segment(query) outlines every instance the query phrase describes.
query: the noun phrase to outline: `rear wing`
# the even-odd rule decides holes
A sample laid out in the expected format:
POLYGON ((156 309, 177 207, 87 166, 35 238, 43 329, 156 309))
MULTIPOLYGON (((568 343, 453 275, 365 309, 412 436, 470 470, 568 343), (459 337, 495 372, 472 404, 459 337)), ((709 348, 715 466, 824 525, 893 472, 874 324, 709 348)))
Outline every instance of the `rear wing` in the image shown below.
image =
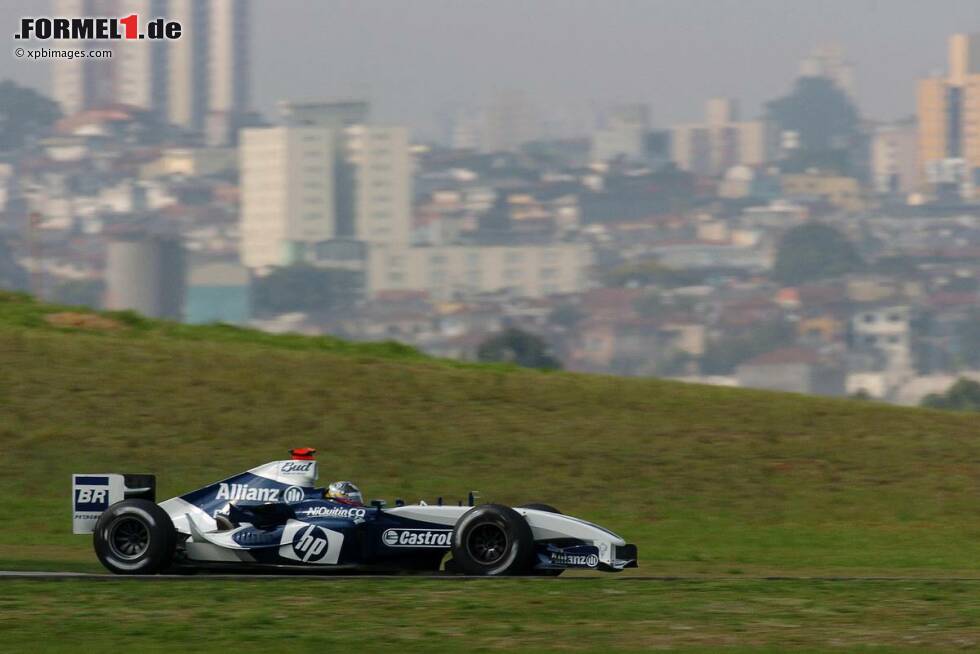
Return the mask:
POLYGON ((98 474, 72 474, 72 518, 74 534, 87 534, 92 533, 99 516, 113 504, 123 500, 139 498, 155 501, 156 480, 154 475, 144 474, 131 474, 102 473, 98 474))

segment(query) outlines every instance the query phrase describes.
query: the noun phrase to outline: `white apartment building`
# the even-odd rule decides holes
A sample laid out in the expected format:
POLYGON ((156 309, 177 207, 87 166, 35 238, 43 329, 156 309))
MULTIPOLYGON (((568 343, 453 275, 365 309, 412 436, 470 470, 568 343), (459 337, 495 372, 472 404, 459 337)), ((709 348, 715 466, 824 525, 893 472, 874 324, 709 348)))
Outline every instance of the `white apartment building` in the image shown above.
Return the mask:
POLYGON ((605 127, 595 132, 592 139, 591 160, 600 162, 613 160, 622 157, 630 161, 643 161, 646 153, 645 143, 646 135, 649 130, 649 108, 641 103, 616 107, 612 112, 605 127))
POLYGON ((875 189, 878 193, 910 192, 915 188, 918 178, 918 130, 914 120, 882 125, 875 129, 871 146, 871 166, 875 189))
POLYGON ((345 130, 347 161, 352 167, 354 179, 354 237, 370 244, 409 245, 412 234, 412 186, 413 168, 408 129, 403 127, 356 125, 345 130))
POLYGON ((556 243, 543 245, 505 246, 452 245, 429 247, 376 246, 369 248, 366 285, 369 295, 392 290, 425 290, 436 299, 448 299, 457 294, 463 294, 509 290, 520 297, 540 297, 553 294, 578 292, 587 288, 593 260, 592 249, 585 243, 556 243))
POLYGON ((335 237, 334 192, 334 155, 333 136, 330 130, 317 127, 274 127, 242 129, 239 151, 241 179, 241 256, 243 264, 250 268, 261 268, 286 265, 305 259, 315 244, 335 237))
POLYGON ((757 165, 767 162, 767 133, 764 121, 739 121, 737 104, 734 100, 726 98, 713 98, 706 103, 706 123, 676 125, 672 130, 672 159, 680 168, 702 176, 718 176, 734 165, 757 165))
POLYGON ((885 355, 887 369, 908 370, 911 365, 911 309, 906 306, 892 306, 863 310, 852 317, 851 325, 855 347, 877 350, 885 355))

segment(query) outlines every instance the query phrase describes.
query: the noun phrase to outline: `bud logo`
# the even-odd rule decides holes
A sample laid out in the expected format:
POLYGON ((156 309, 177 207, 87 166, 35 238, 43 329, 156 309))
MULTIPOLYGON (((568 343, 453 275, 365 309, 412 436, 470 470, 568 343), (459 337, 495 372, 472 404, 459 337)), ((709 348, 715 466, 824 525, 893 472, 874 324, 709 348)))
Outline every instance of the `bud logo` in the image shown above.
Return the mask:
POLYGON ((14 39, 61 40, 71 40, 90 41, 94 40, 179 39, 183 28, 179 22, 156 18, 147 22, 145 33, 139 30, 139 15, 133 14, 122 18, 95 17, 29 17, 21 18, 20 31, 14 34, 14 39))
POLYGON ((322 528, 311 525, 299 531, 294 538, 292 547, 294 553, 298 559, 304 562, 315 562, 320 560, 326 555, 328 547, 328 540, 326 532, 322 528))
POLYGON ((388 529, 383 533, 382 538, 384 544, 390 547, 431 547, 440 548, 449 547, 451 543, 452 530, 412 529, 388 529))
POLYGON ((595 568, 599 563, 599 558, 597 554, 582 555, 576 554, 552 553, 551 556, 551 563, 558 565, 595 568))
POLYGON ((281 474, 305 474, 311 472, 315 463, 314 461, 289 461, 282 464, 280 471, 281 474))
POLYGON ((353 519, 363 519, 366 514, 366 509, 362 508, 341 508, 321 506, 315 506, 305 510, 305 515, 308 517, 348 518, 353 519))

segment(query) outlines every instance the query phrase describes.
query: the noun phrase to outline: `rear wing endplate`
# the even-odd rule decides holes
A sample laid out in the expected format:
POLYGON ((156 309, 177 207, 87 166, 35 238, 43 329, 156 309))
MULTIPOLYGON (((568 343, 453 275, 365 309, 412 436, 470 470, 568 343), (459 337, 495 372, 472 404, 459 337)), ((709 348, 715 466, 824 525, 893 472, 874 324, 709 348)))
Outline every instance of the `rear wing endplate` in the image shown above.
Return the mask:
POLYGON ((92 533, 99 516, 114 503, 127 499, 141 498, 155 501, 155 489, 156 483, 154 475, 139 474, 98 473, 100 474, 72 474, 72 521, 74 534, 87 534, 92 533))

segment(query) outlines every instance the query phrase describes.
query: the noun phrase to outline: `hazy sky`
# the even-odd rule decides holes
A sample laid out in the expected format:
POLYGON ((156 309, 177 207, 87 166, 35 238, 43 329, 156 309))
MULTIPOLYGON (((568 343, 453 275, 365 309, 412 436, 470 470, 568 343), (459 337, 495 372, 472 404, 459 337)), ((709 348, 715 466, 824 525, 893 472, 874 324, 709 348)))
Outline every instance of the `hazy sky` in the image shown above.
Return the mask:
MULTIPOLYGON (((268 112, 279 98, 366 96, 373 101, 377 118, 430 128, 436 113, 452 106, 476 106, 500 90, 520 90, 541 109, 557 104, 575 111, 619 101, 648 101, 656 125, 701 118, 703 100, 715 94, 740 98, 745 116, 757 113, 763 102, 788 90, 801 58, 819 43, 840 42, 855 65, 860 108, 867 117, 895 118, 914 111, 914 78, 945 66, 946 36, 956 31, 980 31, 980 0, 253 0, 253 105, 268 112)), ((45 65, 18 61, 11 54, 0 58, 0 76, 46 88, 48 74, 45 65)), ((17 17, 39 13, 36 0, 0 0, 0 23, 12 35, 17 17)))

